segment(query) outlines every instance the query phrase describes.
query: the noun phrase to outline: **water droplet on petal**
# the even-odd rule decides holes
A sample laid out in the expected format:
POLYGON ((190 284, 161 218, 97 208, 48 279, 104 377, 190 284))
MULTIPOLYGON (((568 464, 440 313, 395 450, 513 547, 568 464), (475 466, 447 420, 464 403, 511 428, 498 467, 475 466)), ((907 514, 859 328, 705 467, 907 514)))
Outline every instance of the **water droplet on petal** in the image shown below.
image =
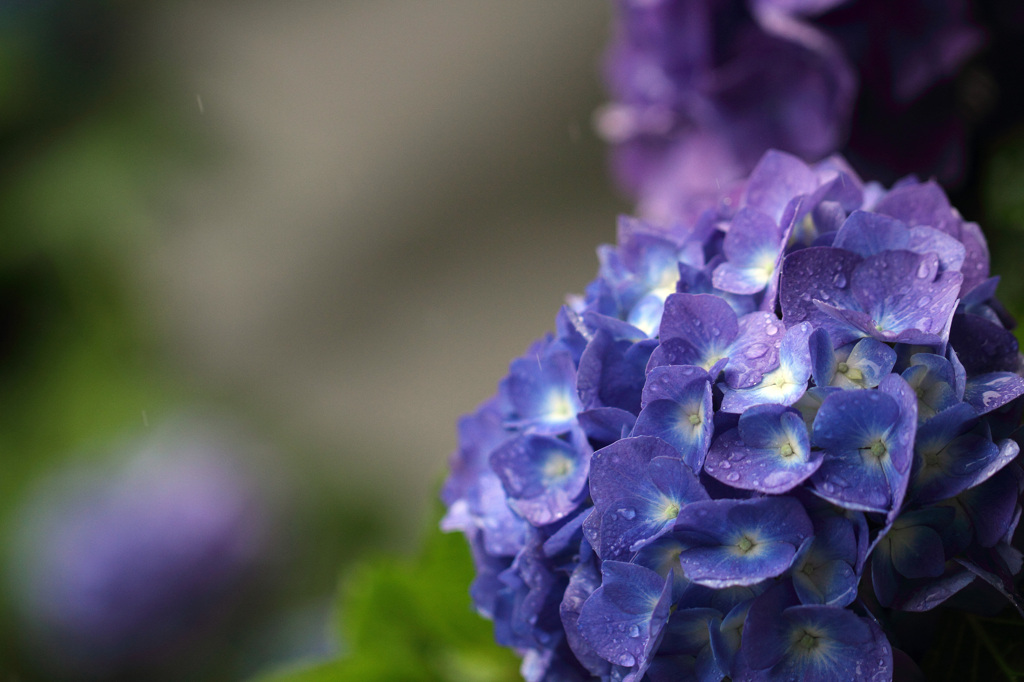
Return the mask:
POLYGON ((727 480, 733 482, 738 481, 740 477, 738 473, 734 472, 731 473, 726 476, 727 480))
POLYGON ((836 273, 832 280, 835 287, 842 289, 847 285, 847 280, 845 276, 842 272, 838 272, 840 273, 836 273))
POLYGON ((928 261, 922 261, 919 266, 917 270, 917 278, 924 279, 928 277, 930 268, 928 266, 928 261))
POLYGON ((637 625, 633 625, 630 629, 629 632, 629 636, 634 638, 639 637, 640 631, 639 633, 639 628, 637 625))
POLYGON ((636 514, 635 510, 631 508, 626 508, 622 509, 617 510, 622 516, 624 518, 628 520, 635 518, 636 514))
POLYGON ((766 344, 760 343, 756 343, 749 346, 744 352, 745 357, 749 359, 756 359, 764 356, 768 352, 769 348, 766 344))

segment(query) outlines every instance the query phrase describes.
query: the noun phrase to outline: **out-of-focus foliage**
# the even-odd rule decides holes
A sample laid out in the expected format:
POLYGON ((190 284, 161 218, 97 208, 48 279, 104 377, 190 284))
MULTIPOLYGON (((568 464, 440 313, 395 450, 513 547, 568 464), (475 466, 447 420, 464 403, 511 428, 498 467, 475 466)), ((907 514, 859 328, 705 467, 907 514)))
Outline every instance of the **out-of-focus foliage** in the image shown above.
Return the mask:
POLYGON ((436 509, 423 550, 414 558, 379 556, 362 562, 343 578, 338 605, 339 625, 347 655, 337 662, 262 678, 262 682, 337 682, 342 680, 430 682, 512 682, 520 679, 516 656, 494 642, 492 625, 473 612, 467 589, 473 574, 468 548, 460 534, 442 534, 436 527, 442 512, 436 509))

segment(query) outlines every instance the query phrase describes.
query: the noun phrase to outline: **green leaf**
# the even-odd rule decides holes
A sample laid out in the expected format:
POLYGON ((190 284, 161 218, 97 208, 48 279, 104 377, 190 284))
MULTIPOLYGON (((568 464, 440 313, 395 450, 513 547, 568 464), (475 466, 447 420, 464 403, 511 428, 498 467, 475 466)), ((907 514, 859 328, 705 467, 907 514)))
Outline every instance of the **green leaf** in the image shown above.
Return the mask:
POLYGON ((381 556, 364 561, 348 574, 340 589, 339 610, 340 628, 348 655, 340 661, 301 670, 286 671, 261 679, 262 682, 337 682, 357 679, 370 682, 512 682, 520 680, 518 658, 511 651, 494 643, 492 624, 473 611, 468 591, 474 570, 467 543, 461 534, 443 534, 436 524, 442 511, 438 505, 423 549, 415 559, 381 556))

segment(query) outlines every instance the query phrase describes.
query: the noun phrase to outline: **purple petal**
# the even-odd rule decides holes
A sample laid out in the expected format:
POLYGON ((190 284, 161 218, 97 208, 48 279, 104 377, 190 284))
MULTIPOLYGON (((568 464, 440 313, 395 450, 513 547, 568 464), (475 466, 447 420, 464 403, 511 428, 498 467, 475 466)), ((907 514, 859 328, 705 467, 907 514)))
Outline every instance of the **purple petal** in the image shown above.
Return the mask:
POLYGON ((612 663, 627 667, 646 666, 658 642, 658 637, 669 617, 671 583, 652 571, 641 566, 615 561, 607 561, 602 564, 603 583, 585 602, 579 614, 578 625, 581 633, 599 655, 612 663))
POLYGON ((972 377, 967 380, 963 397, 964 401, 968 403, 980 414, 985 414, 997 409, 1024 394, 1024 378, 1016 374, 1008 372, 995 372, 972 377))
POLYGON ((789 497, 773 497, 747 500, 716 500, 692 503, 683 508, 677 521, 675 533, 687 547, 679 556, 686 577, 696 583, 714 588, 720 588, 737 585, 752 585, 762 580, 782 574, 791 566, 799 548, 813 533, 811 522, 800 503, 789 497))
POLYGON ((524 435, 498 448, 490 456, 491 465, 500 478, 513 509, 536 526, 550 524, 566 516, 576 509, 584 492, 590 467, 590 450, 584 437, 574 438, 575 444, 547 436, 535 435, 524 435))
POLYGON ((934 254, 921 255, 906 251, 886 251, 867 258, 854 272, 852 286, 859 310, 868 313, 874 323, 873 327, 859 327, 866 333, 882 341, 927 344, 942 343, 952 314, 963 277, 959 272, 943 272, 937 276, 938 260, 934 254))
POLYGON ((864 335, 818 308, 816 301, 825 302, 839 307, 856 309, 858 305, 850 287, 854 272, 863 259, 859 255, 845 250, 828 247, 810 247, 790 254, 783 260, 780 294, 780 303, 783 313, 783 319, 787 327, 806 321, 811 323, 815 328, 824 327, 829 331, 834 345, 843 345, 864 335))

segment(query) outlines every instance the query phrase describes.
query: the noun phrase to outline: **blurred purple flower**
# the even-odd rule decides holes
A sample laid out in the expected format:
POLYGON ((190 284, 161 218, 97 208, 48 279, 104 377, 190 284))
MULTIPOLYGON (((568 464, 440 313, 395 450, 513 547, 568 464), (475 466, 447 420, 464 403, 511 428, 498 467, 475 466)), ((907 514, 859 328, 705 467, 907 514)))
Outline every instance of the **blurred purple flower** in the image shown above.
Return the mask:
POLYGON ((846 148, 852 159, 902 174, 914 170, 953 180, 961 170, 964 130, 952 105, 922 111, 914 106, 937 83, 952 76, 983 43, 983 32, 971 23, 965 0, 618 0, 615 35, 606 58, 605 74, 612 100, 597 116, 598 131, 613 145, 613 170, 620 184, 639 200, 641 214, 656 218, 694 217, 707 203, 751 171, 762 154, 772 147, 814 162, 846 148), (882 122, 888 130, 899 129, 900 137, 880 151, 863 129, 869 124, 874 134, 882 122))
POLYGON ((70 470, 46 481, 24 506, 12 589, 41 665, 78 678, 106 678, 162 658, 209 625, 232 601, 267 549, 268 519, 255 483, 239 467, 237 452, 229 442, 179 431, 148 443, 119 466, 70 470))

